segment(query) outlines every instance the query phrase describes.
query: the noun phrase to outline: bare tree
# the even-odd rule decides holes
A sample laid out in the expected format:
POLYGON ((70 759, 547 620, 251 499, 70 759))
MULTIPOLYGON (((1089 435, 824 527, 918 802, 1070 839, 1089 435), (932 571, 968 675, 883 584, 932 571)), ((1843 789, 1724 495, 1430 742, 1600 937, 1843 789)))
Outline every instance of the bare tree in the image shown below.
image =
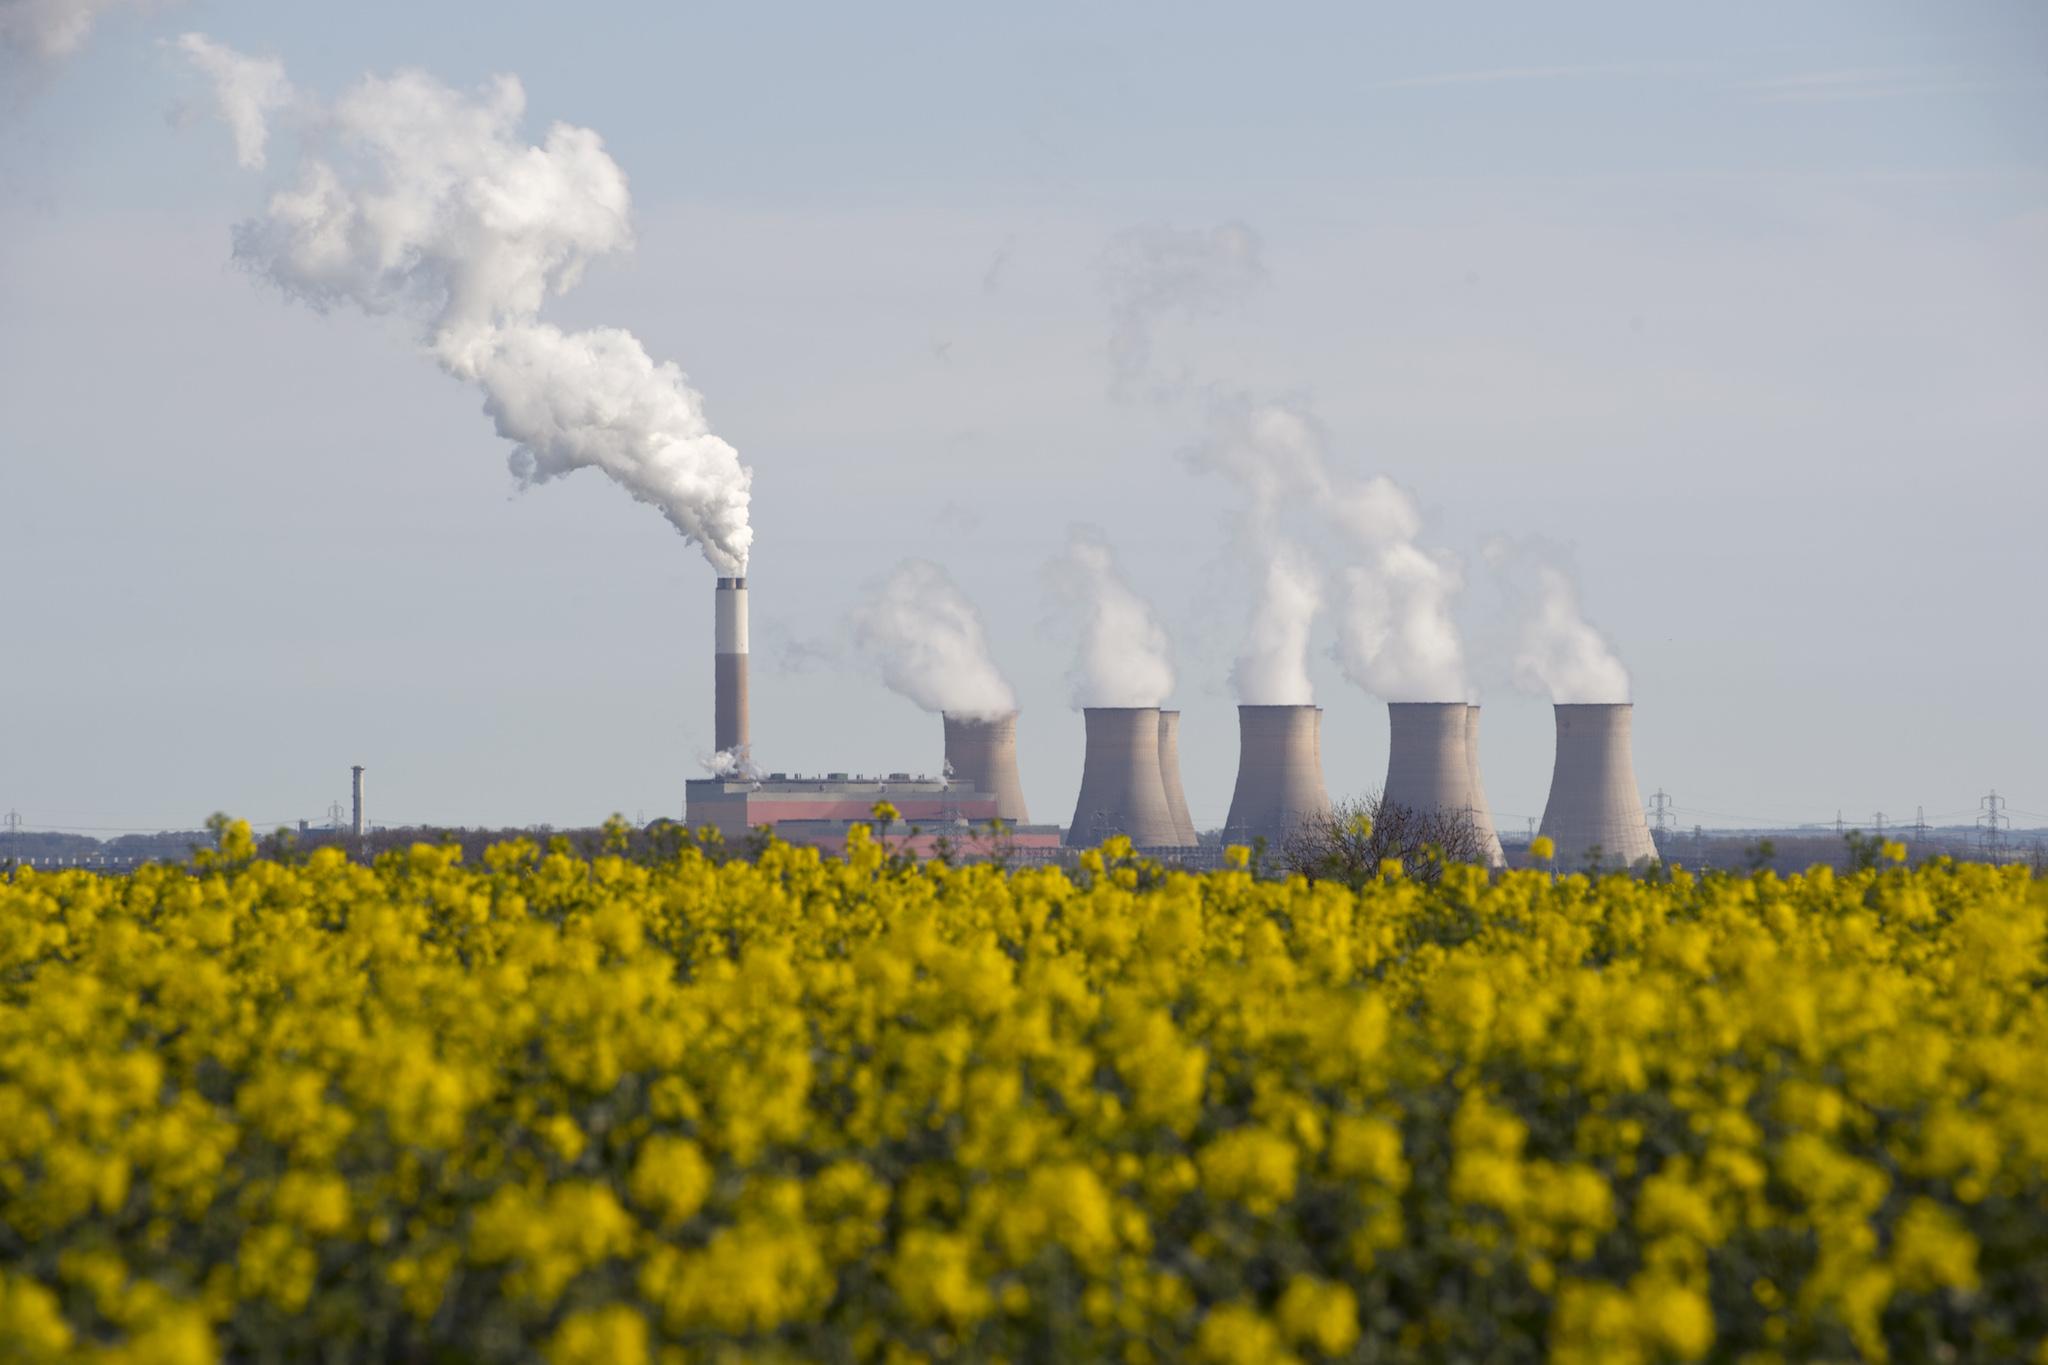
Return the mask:
POLYGON ((1421 810, 1385 801, 1380 793, 1335 804, 1329 811, 1302 824, 1284 841, 1279 862, 1289 871, 1317 880, 1339 881, 1355 888, 1378 878, 1387 859, 1398 860, 1406 877, 1425 883, 1436 883, 1448 864, 1485 862, 1488 842, 1468 810, 1421 810))

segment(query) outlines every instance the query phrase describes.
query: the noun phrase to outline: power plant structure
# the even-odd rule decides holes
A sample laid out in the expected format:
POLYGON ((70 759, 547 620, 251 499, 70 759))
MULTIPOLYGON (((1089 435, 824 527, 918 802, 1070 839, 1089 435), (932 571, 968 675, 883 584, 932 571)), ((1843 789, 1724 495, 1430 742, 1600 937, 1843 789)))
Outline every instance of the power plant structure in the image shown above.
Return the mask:
POLYGON ((1466 709, 1466 751, 1469 770, 1470 794, 1474 804, 1475 819, 1484 838, 1483 857, 1488 866, 1499 868, 1505 866, 1506 859, 1485 791, 1481 774, 1479 736, 1481 706, 1469 703, 1466 709))
POLYGON ((1573 870, 1597 856, 1600 865, 1631 867, 1659 856, 1645 819, 1633 768, 1631 737, 1632 704, 1559 703, 1555 705, 1556 753, 1551 787, 1538 833, 1554 842, 1554 865, 1573 870))
POLYGON ((945 770, 954 781, 972 792, 992 794, 997 800, 994 815, 1017 827, 1029 824, 1029 816, 1018 773, 1016 746, 1017 712, 1012 711, 1000 716, 985 718, 943 715, 945 770))
POLYGON ((946 759, 954 774, 950 779, 896 771, 879 777, 837 772, 816 775, 755 772, 751 756, 748 657, 748 595, 745 577, 719 577, 715 597, 714 732, 718 775, 686 781, 686 821, 693 829, 709 826, 731 840, 766 825, 784 840, 834 851, 843 849, 855 823, 875 827, 874 806, 885 801, 897 810, 899 821, 878 830, 893 846, 924 855, 936 851, 940 839, 968 851, 990 837, 989 822, 999 817, 1006 823, 1001 842, 1014 849, 1050 849, 1059 846, 1058 828, 1029 825, 1017 771, 1014 713, 987 722, 945 718, 946 759))
POLYGON ((360 840, 367 832, 365 801, 365 783, 364 778, 365 768, 361 765, 355 765, 351 767, 352 781, 352 835, 360 840))
MULTIPOLYGON (((980 840, 1039 859, 1122 835, 1140 848, 1167 853, 1201 846, 1184 790, 1180 759, 1180 711, 1151 707, 1084 707, 1086 742, 1080 790, 1069 827, 1031 824, 1017 763, 1018 713, 942 716, 945 776, 759 773, 752 762, 749 703, 747 579, 734 575, 717 579, 714 618, 714 727, 717 775, 686 782, 686 821, 735 839, 765 826, 789 842, 843 850, 855 825, 875 826, 874 806, 887 801, 898 819, 875 831, 894 848, 925 855, 943 846, 972 857, 980 840)), ((1634 777, 1631 747, 1632 704, 1556 704, 1557 749, 1551 789, 1539 831, 1554 843, 1556 866, 1577 867, 1596 855, 1607 866, 1632 866, 1657 857, 1634 777)), ((1223 843, 1282 845, 1300 826, 1330 812, 1320 752, 1321 709, 1317 705, 1239 705, 1240 754, 1223 843)), ((1464 815, 1481 837, 1475 857, 1493 867, 1506 863, 1483 783, 1479 752, 1480 706, 1461 702, 1388 704, 1390 744, 1383 798, 1392 805, 1464 815)), ((355 834, 367 833, 363 766, 352 768, 355 834)))
POLYGON ((1232 801, 1224 828, 1225 842, 1244 843, 1263 837, 1270 846, 1277 846, 1304 823, 1327 814, 1330 808, 1320 760, 1320 708, 1313 705, 1239 705, 1240 758, 1232 801))
POLYGON ((1091 847, 1112 836, 1123 835, 1140 847, 1172 847, 1181 844, 1180 829, 1168 803, 1161 768, 1160 743, 1162 724, 1159 707, 1088 707, 1083 710, 1086 738, 1081 789, 1065 841, 1069 847, 1091 847))
POLYGON ((1478 708, 1464 703, 1388 703, 1390 742, 1388 768, 1383 790, 1383 803, 1423 814, 1442 813, 1469 823, 1478 840, 1474 852, 1492 866, 1505 862, 1479 780, 1475 744, 1478 708))
POLYGON ((1197 846, 1199 841, 1185 797, 1179 759, 1179 731, 1181 716, 1179 711, 1162 709, 1159 714, 1160 773, 1169 813, 1172 817, 1177 831, 1176 845, 1188 848, 1197 846))

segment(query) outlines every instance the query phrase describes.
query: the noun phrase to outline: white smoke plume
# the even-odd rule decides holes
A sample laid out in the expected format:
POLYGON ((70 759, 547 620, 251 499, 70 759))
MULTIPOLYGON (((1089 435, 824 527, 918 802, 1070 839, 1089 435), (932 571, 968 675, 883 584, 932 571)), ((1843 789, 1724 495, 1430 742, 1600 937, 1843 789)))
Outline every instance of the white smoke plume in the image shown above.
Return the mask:
POLYGON ((1232 668, 1232 684, 1241 703, 1256 705, 1307 705, 1313 701, 1313 687, 1307 671, 1308 648, 1313 621, 1322 604, 1317 576, 1304 555, 1293 544, 1281 543, 1266 562, 1262 587, 1243 649, 1232 668))
POLYGON ((1167 398, 1180 385, 1155 371, 1153 352, 1159 326, 1173 316, 1195 317, 1211 313, 1265 280, 1259 237, 1250 227, 1233 221, 1207 229, 1180 229, 1158 225, 1127 229, 1112 240, 1101 261, 1101 279, 1111 309, 1112 327, 1108 343, 1112 394, 1119 398, 1167 398))
POLYGON ((990 656, 979 614, 944 569, 928 560, 912 559, 899 564, 852 615, 856 643, 880 665, 886 686, 928 711, 972 719, 993 719, 1018 709, 1014 692, 990 656))
POLYGON ((1583 616, 1573 578, 1549 549, 1536 542, 1520 544, 1497 538, 1486 547, 1485 556, 1513 605, 1518 625, 1513 657, 1514 684, 1530 692, 1547 693, 1557 703, 1626 703, 1631 697, 1630 675, 1604 636, 1583 616))
POLYGON ((1340 533, 1350 561, 1343 574, 1344 598, 1338 616, 1337 660, 1351 682, 1388 702, 1466 700, 1471 694, 1462 640, 1453 612, 1464 582, 1457 562, 1446 553, 1427 551, 1417 543, 1422 519, 1411 497, 1391 480, 1378 475, 1348 489, 1334 490, 1320 503, 1340 533))
POLYGON ((42 62, 53 62, 72 55, 82 48, 98 19, 104 14, 117 9, 144 9, 154 7, 153 0, 0 0, 0 46, 42 62))
POLYGON ((1320 598, 1299 588, 1310 572, 1300 549, 1281 531, 1281 522, 1297 509, 1314 514, 1337 536, 1342 562, 1336 658, 1351 681, 1388 701, 1461 700, 1470 694, 1461 639, 1452 612, 1463 581, 1455 561, 1418 545, 1422 519, 1410 496, 1385 476, 1349 481, 1332 472, 1324 431, 1299 402, 1238 397, 1218 403, 1211 415, 1211 438, 1193 457, 1197 466, 1229 475, 1245 491, 1245 534, 1249 550, 1267 562, 1266 585, 1255 621, 1262 624, 1240 665, 1240 699, 1249 702, 1242 679, 1302 679, 1299 701, 1308 701, 1305 658, 1310 622, 1320 598), (1261 651, 1298 647, 1302 658, 1261 657, 1261 651), (1288 610, 1307 615, 1289 620, 1288 610))
POLYGON ((260 169, 265 166, 269 116, 289 103, 294 94, 281 60, 246 56, 196 33, 186 33, 177 40, 176 46, 211 83, 218 114, 232 133, 238 164, 245 169, 260 169))
POLYGON ((1066 552, 1049 567, 1053 586, 1082 619, 1079 653, 1072 674, 1074 704, 1080 707, 1152 707, 1162 705, 1172 691, 1175 679, 1169 638, 1148 605, 1130 586, 1118 569, 1113 552, 1099 529, 1078 525, 1070 530, 1066 552))
MULTIPOLYGON (((460 93, 417 71, 368 77, 330 104, 298 103, 308 123, 294 187, 274 193, 264 214, 237 227, 234 253, 245 266, 316 309, 344 306, 413 320, 424 344, 449 373, 477 386, 500 435, 516 443, 508 465, 522 486, 544 482, 582 468, 597 468, 666 517, 723 575, 745 572, 752 540, 748 515, 751 475, 730 445, 710 431, 699 396, 674 363, 654 361, 631 333, 609 327, 571 333, 538 320, 543 301, 572 287, 592 259, 631 247, 627 178, 591 130, 557 123, 536 146, 521 135, 526 97, 517 79, 500 75, 475 94, 460 93)), ((245 163, 251 148, 260 156, 276 100, 251 99, 246 59, 195 34, 180 45, 215 82, 245 163)), ((280 68, 265 97, 287 88, 280 68)))

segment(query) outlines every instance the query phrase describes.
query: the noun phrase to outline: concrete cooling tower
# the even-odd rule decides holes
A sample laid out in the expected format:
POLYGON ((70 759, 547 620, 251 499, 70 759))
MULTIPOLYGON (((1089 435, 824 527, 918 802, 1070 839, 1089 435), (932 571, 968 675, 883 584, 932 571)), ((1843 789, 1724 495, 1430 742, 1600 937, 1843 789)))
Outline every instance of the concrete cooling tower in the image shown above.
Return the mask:
POLYGON ((749 744, 748 686, 748 627, 747 586, 745 577, 718 577, 715 602, 715 747, 721 753, 744 752, 749 744))
POLYGON ((1016 750, 1017 713, 1013 711, 987 720, 945 714, 943 718, 946 769, 956 784, 997 798, 997 817, 1016 826, 1030 823, 1019 777, 1016 750))
POLYGON ((1113 835, 1125 835, 1139 847, 1169 847, 1178 844, 1179 834, 1165 794, 1160 761, 1160 713, 1157 707, 1085 707, 1086 745, 1081 790, 1066 838, 1068 846, 1090 847, 1113 835))
POLYGON ((1557 741, 1553 780, 1539 832, 1555 843, 1554 865, 1562 870, 1580 870, 1596 848, 1602 867, 1631 866, 1658 856, 1646 822, 1633 770, 1631 739, 1632 711, 1631 704, 1559 704, 1555 706, 1557 741))
POLYGON ((1480 839, 1479 859, 1495 866, 1501 858, 1498 840, 1477 778, 1478 764, 1473 746, 1477 708, 1461 703, 1389 703, 1390 731, 1389 764, 1383 791, 1383 801, 1423 814, 1442 811, 1470 821, 1480 839))
POLYGON ((1329 806, 1319 755, 1320 708, 1310 705, 1240 705, 1240 763, 1225 830, 1226 843, 1247 843, 1261 836, 1276 847, 1305 820, 1328 814, 1329 806))
POLYGON ((1479 822, 1485 841, 1484 859, 1490 867, 1505 866, 1505 856, 1485 791, 1481 773, 1479 735, 1481 707, 1468 704, 1466 711, 1466 747, 1470 778, 1470 792, 1474 802, 1475 819, 1479 822))
POLYGON ((1167 805, 1177 832, 1174 843, 1182 847, 1196 847, 1198 839, 1185 798, 1178 756, 1178 734, 1181 715, 1180 711, 1162 710, 1159 714, 1159 740, 1161 780, 1167 805))

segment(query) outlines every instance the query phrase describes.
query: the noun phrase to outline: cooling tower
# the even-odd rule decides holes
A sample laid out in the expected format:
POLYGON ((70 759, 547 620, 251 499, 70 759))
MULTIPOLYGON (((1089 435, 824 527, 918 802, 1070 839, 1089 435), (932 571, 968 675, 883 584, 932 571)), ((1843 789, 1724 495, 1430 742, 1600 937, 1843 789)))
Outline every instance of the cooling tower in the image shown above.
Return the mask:
POLYGON ((1466 748, 1469 776, 1469 791, 1473 806, 1473 817, 1485 842, 1483 859, 1489 866, 1500 867, 1505 865, 1505 858, 1483 784, 1479 754, 1480 707, 1475 704, 1466 707, 1466 748))
POLYGON ((943 718, 946 769, 956 782, 997 798, 997 816, 1014 825, 1030 823, 1019 778, 1016 751, 1016 712, 984 720, 947 714, 943 718))
POLYGON ((1630 866, 1658 855, 1644 817, 1633 769, 1631 743, 1632 708, 1631 704, 1556 704, 1557 743, 1553 780, 1539 832, 1555 843, 1554 866, 1564 870, 1579 870, 1597 848, 1602 867, 1630 866))
POLYGON ((1329 805, 1319 757, 1320 709, 1312 705, 1240 705, 1240 764, 1225 830, 1226 842, 1247 843, 1260 836, 1277 847, 1302 821, 1328 813, 1329 805))
POLYGON ((1165 795, 1160 762, 1160 713, 1157 707, 1085 707, 1086 745, 1081 789, 1066 841, 1069 846, 1090 847, 1113 835, 1123 834, 1140 847, 1169 847, 1178 844, 1179 833, 1165 795))
POLYGON ((1178 735, 1181 712, 1163 709, 1159 714, 1159 752, 1161 780, 1168 809, 1177 831, 1176 844, 1183 847, 1195 847, 1199 841, 1186 803, 1178 756, 1178 735))
POLYGON ((748 619, 746 578, 742 577, 718 577, 716 593, 715 694, 715 746, 719 753, 744 753, 749 743, 748 682, 748 619))
POLYGON ((1390 732, 1389 761, 1383 792, 1383 801, 1423 814, 1442 811, 1470 821, 1481 838, 1476 857, 1492 866, 1500 861, 1499 845, 1479 782, 1475 746, 1478 708, 1462 703, 1389 703, 1390 732))

